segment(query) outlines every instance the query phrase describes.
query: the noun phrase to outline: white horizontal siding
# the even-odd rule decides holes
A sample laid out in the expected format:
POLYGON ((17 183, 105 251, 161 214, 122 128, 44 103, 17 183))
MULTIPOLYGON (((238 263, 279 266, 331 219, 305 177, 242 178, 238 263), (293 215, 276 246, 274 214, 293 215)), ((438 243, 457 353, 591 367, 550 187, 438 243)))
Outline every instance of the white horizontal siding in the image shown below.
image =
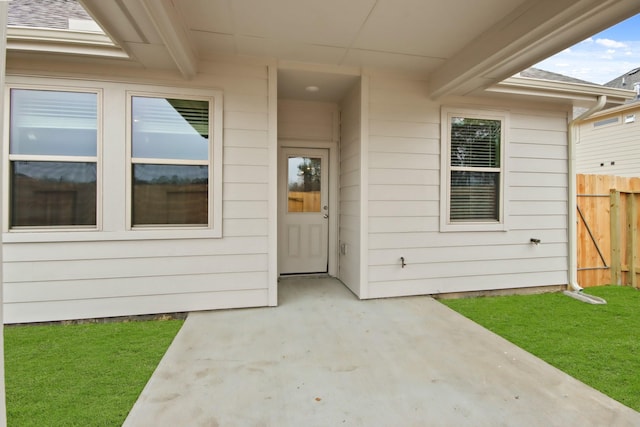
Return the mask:
POLYGON ((340 249, 338 276, 344 284, 348 287, 357 295, 361 295, 361 279, 360 275, 361 257, 361 221, 362 209, 361 200, 362 182, 361 151, 362 147, 361 134, 361 90, 359 85, 352 89, 341 105, 340 166, 340 190, 339 241, 340 249))
POLYGON ((480 275, 471 278, 449 277, 423 278, 415 280, 401 280, 382 282, 375 282, 370 284, 370 290, 372 297, 378 298, 424 294, 438 294, 452 292, 451 289, 456 289, 456 292, 465 292, 533 287, 541 286, 540 283, 553 283, 562 284, 566 279, 566 270, 550 271, 548 269, 543 272, 526 272, 510 274, 480 275))
POLYGON ((232 308, 265 306, 268 297, 266 288, 250 290, 229 290, 217 292, 184 293, 163 295, 121 296, 114 298, 95 298, 58 301, 45 301, 10 303, 4 304, 4 316, 11 323, 21 323, 104 317, 137 315, 161 313, 184 312, 232 308))
POLYGON ((429 278, 452 277, 469 279, 477 276, 537 272, 545 270, 559 271, 566 267, 566 259, 562 257, 529 257, 525 259, 506 258, 502 259, 467 260, 441 261, 432 263, 416 264, 405 258, 407 267, 398 269, 399 261, 393 265, 371 266, 369 270, 371 282, 397 280, 399 273, 402 279, 411 280, 416 280, 427 277, 429 278))
POLYGON ((223 181, 229 183, 268 183, 268 166, 262 165, 252 165, 228 164, 224 167, 223 174, 223 181))
POLYGON ((151 277, 193 275, 200 275, 214 272, 218 273, 222 272, 227 273, 253 271, 264 271, 266 263, 266 254, 235 255, 199 256, 142 257, 121 259, 117 258, 96 260, 39 261, 17 262, 8 265, 4 272, 5 283, 14 283, 38 281, 46 281, 50 282, 72 280, 141 277, 151 277))
MULTIPOLYGON (((486 245, 472 245, 465 247, 466 259, 470 261, 519 260, 562 257, 566 255, 568 249, 566 243, 562 242, 556 243, 545 242, 538 245, 520 245, 516 244, 494 245, 489 251, 486 245)), ((369 251, 370 267, 397 265, 393 255, 404 258, 413 265, 425 266, 429 264, 435 264, 451 262, 457 255, 460 250, 458 246, 436 246, 426 248, 378 249, 369 251)), ((450 270, 453 277, 457 274, 455 270, 450 270)))
MULTIPOLYGON (((386 233, 370 232, 369 237, 369 246, 370 250, 380 249, 427 248, 436 247, 448 247, 452 246, 463 248, 470 246, 479 245, 489 249, 497 245, 511 245, 516 244, 529 245, 532 237, 538 238, 545 243, 567 243, 566 227, 556 229, 550 228, 530 229, 518 229, 505 232, 477 232, 443 233, 437 231, 421 232, 386 233)), ((460 256, 465 251, 461 250, 460 256)))
POLYGON ((268 166, 268 150, 264 148, 234 147, 226 147, 224 153, 224 161, 225 165, 229 165, 258 166, 268 166))
MULTIPOLYGON (((93 241, 71 242, 8 243, 4 245, 5 322, 26 322, 254 306, 268 305, 268 176, 269 172, 268 119, 268 78, 266 65, 246 63, 206 62, 201 64, 200 74, 192 81, 175 80, 174 87, 187 86, 212 87, 224 93, 223 220, 223 238, 217 239, 101 240, 100 236, 114 230, 124 236, 124 169, 124 153, 119 144, 104 145, 105 231, 96 233, 93 241)), ((109 113, 123 116, 120 132, 124 131, 124 97, 121 103, 110 102, 105 108, 109 113)), ((107 84, 110 93, 126 88, 127 83, 112 83, 107 84)), ((153 74, 145 82, 153 84, 153 74)), ((116 129, 106 129, 111 135, 116 129)), ((171 85, 164 79, 161 84, 171 85)))
MULTIPOLYGON (((567 110, 519 109, 507 104, 502 108, 494 100, 488 108, 509 111, 508 158, 505 162, 506 186, 504 193, 506 204, 508 231, 440 232, 440 110, 443 104, 429 100, 425 95, 427 91, 424 82, 395 80, 387 77, 372 77, 370 100, 369 189, 369 247, 368 254, 370 297, 374 297, 565 284, 567 280, 568 251, 567 238, 567 110), (543 243, 537 246, 530 244, 531 237, 541 239, 543 243), (400 257, 404 257, 407 265, 401 269, 400 257)), ((471 110, 476 103, 480 112, 485 106, 481 100, 466 100, 464 107, 471 110)))
POLYGON ((610 125, 594 128, 593 123, 603 118, 595 119, 580 125, 578 141, 576 148, 576 165, 578 173, 589 174, 602 174, 635 177, 640 176, 640 137, 640 110, 636 107, 622 113, 618 124, 610 125), (635 122, 624 123, 624 117, 629 114, 636 114, 635 122))
POLYGON ((226 129, 224 136, 224 142, 225 148, 230 147, 242 147, 263 148, 267 148, 268 144, 268 135, 266 131, 262 130, 231 129, 230 129, 226 129))
POLYGON ((106 241, 85 243, 71 242, 48 242, 9 244, 5 245, 4 262, 11 263, 49 261, 61 261, 61 265, 68 261, 86 260, 84 261, 135 258, 140 258, 142 253, 147 258, 203 256, 220 256, 252 254, 262 254, 266 252, 267 244, 267 238, 234 237, 221 239, 147 240, 106 241))
POLYGON ((179 276, 169 276, 134 278, 117 278, 70 280, 62 281, 54 286, 48 281, 35 281, 27 283, 11 283, 5 287, 5 303, 35 302, 44 300, 49 301, 58 301, 99 298, 117 298, 124 294, 131 296, 160 295, 172 295, 184 293, 225 292, 230 287, 236 290, 254 290, 254 284, 266 279, 266 272, 246 272, 242 273, 222 273, 201 275, 179 276), (176 280, 180 280, 180 287, 175 287, 176 280))

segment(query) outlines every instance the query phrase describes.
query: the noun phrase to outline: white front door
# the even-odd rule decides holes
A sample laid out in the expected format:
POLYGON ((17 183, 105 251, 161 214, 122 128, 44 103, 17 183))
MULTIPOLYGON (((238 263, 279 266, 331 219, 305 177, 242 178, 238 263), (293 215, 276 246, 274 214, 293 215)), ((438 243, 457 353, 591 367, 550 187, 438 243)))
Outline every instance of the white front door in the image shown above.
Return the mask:
POLYGON ((279 163, 279 243, 279 273, 284 274, 327 273, 328 269, 328 223, 329 219, 328 196, 329 158, 327 149, 282 148, 279 163))

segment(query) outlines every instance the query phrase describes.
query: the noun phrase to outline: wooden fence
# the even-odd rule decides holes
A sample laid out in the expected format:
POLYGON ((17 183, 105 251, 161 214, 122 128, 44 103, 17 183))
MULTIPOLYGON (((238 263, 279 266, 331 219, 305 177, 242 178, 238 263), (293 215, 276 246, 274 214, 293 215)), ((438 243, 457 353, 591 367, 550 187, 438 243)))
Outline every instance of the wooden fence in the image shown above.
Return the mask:
POLYGON ((577 235, 578 265, 578 283, 584 287, 612 284, 622 284, 638 287, 638 275, 640 271, 638 260, 640 245, 638 238, 638 229, 640 225, 640 216, 638 212, 640 204, 640 178, 629 178, 601 175, 577 175, 577 197, 578 231, 577 235))
POLYGON ((321 196, 320 191, 301 191, 297 192, 293 191, 288 191, 288 212, 320 212, 321 196))

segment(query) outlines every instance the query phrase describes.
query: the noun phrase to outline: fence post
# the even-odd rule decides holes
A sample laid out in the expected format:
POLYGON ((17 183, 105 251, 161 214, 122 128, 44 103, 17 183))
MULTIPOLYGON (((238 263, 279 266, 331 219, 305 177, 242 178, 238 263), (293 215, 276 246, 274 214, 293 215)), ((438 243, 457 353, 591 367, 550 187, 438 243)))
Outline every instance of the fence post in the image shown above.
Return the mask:
POLYGON ((637 289, 638 285, 636 274, 637 274, 637 264, 638 260, 637 253, 637 247, 638 229, 637 225, 638 221, 637 216, 638 214, 636 200, 636 194, 632 192, 627 193, 627 248, 628 278, 627 282, 633 287, 637 289))
POLYGON ((615 189, 610 189, 610 236, 611 258, 611 281, 616 285, 621 285, 622 280, 621 267, 621 247, 620 249, 621 240, 620 231, 621 233, 619 216, 620 206, 620 192, 615 189))

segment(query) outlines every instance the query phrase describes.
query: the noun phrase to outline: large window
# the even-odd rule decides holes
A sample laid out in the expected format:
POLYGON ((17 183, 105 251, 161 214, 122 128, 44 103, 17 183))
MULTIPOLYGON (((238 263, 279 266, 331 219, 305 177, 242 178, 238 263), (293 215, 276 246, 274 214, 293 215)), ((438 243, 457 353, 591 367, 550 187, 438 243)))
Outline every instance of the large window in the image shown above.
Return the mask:
POLYGON ((22 227, 97 227, 98 131, 98 93, 12 88, 10 93, 9 166, 10 195, 9 226, 14 229, 22 227))
POLYGON ((131 190, 131 226, 194 226, 198 227, 209 226, 211 222, 211 163, 212 151, 209 137, 211 129, 211 101, 207 99, 183 99, 133 94, 129 96, 130 106, 131 190))
POLYGON ((444 228, 455 229, 457 225, 465 226, 472 225, 479 229, 503 224, 503 179, 506 115, 495 113, 483 113, 468 111, 443 109, 443 197, 445 209, 442 210, 444 228))
POLYGON ((2 231, 6 242, 65 241, 208 238, 222 238, 223 92, 213 89, 146 85, 123 82, 105 82, 18 76, 8 76, 5 97, 5 122, 3 173, 3 218, 2 231))

